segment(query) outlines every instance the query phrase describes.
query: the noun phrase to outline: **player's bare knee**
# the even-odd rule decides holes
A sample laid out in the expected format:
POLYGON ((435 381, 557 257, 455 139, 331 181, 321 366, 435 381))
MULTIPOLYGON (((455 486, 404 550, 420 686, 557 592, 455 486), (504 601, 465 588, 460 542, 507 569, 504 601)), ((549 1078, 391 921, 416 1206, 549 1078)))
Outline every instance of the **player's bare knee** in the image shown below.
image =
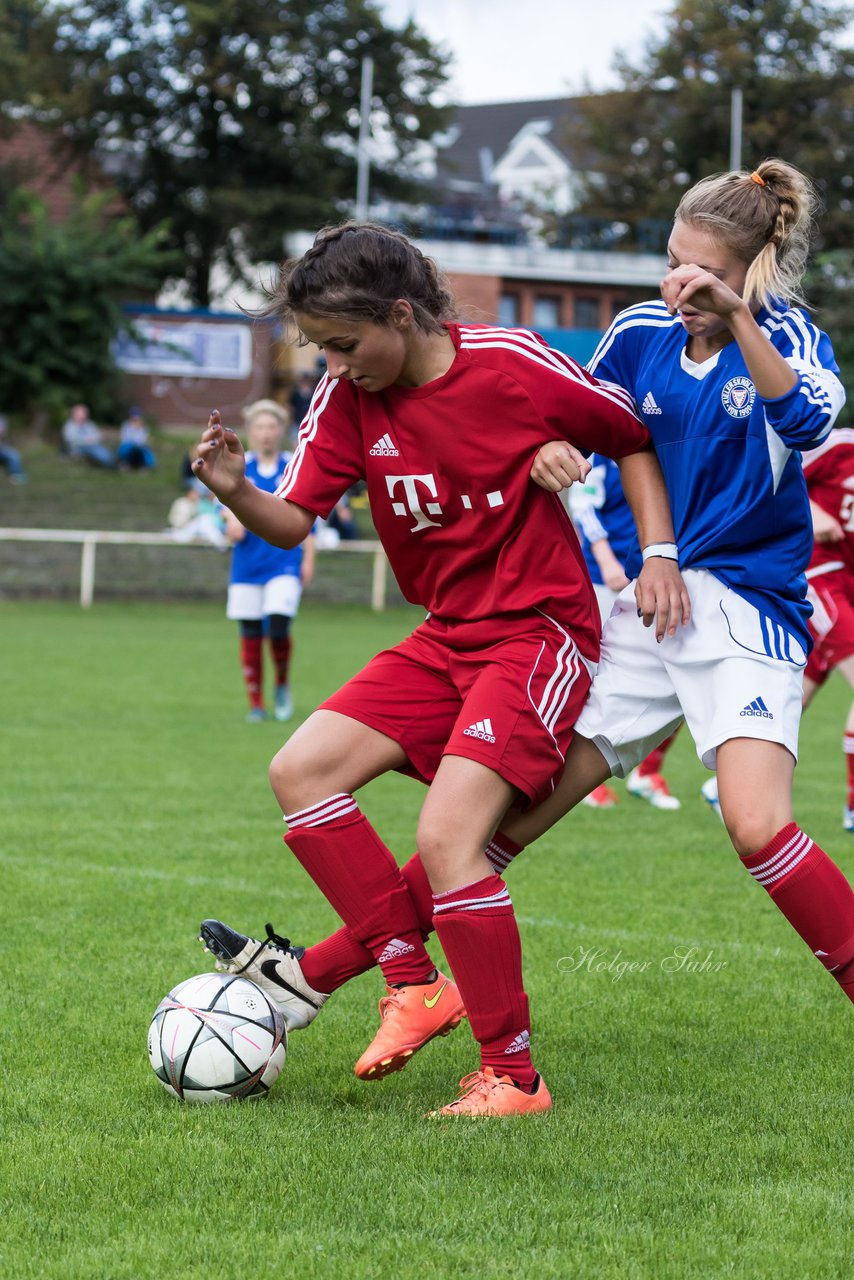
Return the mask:
POLYGON ((730 839, 737 854, 741 857, 749 856, 760 851, 770 842, 785 823, 764 812, 748 812, 730 816, 724 816, 724 820, 730 839))
POLYGON ((272 788, 284 812, 291 812, 300 807, 296 795, 300 781, 300 771, 295 752, 290 747, 290 743, 286 743, 275 755, 269 766, 269 777, 272 788))

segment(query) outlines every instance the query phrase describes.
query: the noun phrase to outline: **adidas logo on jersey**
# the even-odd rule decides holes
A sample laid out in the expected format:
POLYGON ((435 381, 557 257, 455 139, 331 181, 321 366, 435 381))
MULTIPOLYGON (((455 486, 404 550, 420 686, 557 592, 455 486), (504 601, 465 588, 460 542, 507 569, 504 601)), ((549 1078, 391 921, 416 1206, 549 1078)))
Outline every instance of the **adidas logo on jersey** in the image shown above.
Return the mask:
POLYGON ((774 718, 772 713, 768 710, 766 705, 761 697, 757 697, 744 707, 740 714, 741 717, 760 717, 770 719, 774 718))
POLYGON ((382 457, 389 456, 399 456, 399 451, 395 446, 388 433, 386 433, 369 449, 369 456, 378 456, 382 457))
POLYGON ((525 1030, 518 1034, 514 1039, 503 1051, 505 1055, 514 1054, 528 1050, 530 1045, 530 1036, 529 1031, 525 1030))
POLYGON ((414 946, 397 938, 393 938, 386 946, 378 959, 377 964, 381 964, 414 952, 414 946))
POLYGON ((496 740, 490 718, 485 718, 484 720, 476 722, 463 731, 464 736, 468 736, 494 744, 496 740))
POLYGON ((661 408, 658 406, 651 391, 647 393, 642 405, 642 411, 647 414, 654 415, 660 415, 662 412, 661 408))

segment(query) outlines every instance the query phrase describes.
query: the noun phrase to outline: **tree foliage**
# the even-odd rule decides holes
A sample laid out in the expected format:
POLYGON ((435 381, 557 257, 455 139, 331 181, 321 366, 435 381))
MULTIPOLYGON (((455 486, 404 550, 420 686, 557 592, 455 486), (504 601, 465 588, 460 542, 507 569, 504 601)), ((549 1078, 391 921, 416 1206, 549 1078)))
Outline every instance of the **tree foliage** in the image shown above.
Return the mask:
POLYGON ((817 254, 806 278, 806 291, 815 321, 831 338, 847 394, 847 401, 839 422, 849 424, 854 420, 854 330, 850 321, 854 310, 854 248, 842 248, 817 254))
POLYGON ((113 417, 118 394, 118 375, 111 353, 112 342, 124 322, 120 299, 156 289, 171 264, 163 243, 164 231, 155 230, 141 236, 132 216, 116 217, 110 208, 114 194, 79 195, 66 222, 53 224, 42 201, 21 190, 10 198, 0 217, 0 404, 5 412, 29 416, 40 413, 57 423, 73 401, 86 400, 98 416, 113 417))
POLYGON ((444 124, 445 115, 431 100, 445 78, 441 57, 411 22, 401 32, 385 26, 373 0, 188 0, 179 4, 150 0, 54 0, 41 6, 45 20, 57 25, 50 71, 36 70, 42 102, 75 146, 86 153, 96 152, 146 230, 169 218, 171 242, 183 254, 183 274, 196 303, 208 304, 213 262, 224 262, 235 278, 241 278, 245 261, 280 257, 284 232, 337 219, 354 195, 362 57, 374 57, 374 124, 382 139, 382 160, 374 160, 373 188, 390 196, 406 194, 407 167, 423 141, 444 124))
POLYGON ((598 159, 585 191, 581 212, 607 226, 619 223, 625 227, 621 247, 652 247, 643 235, 653 219, 666 229, 682 191, 702 176, 729 168, 731 90, 741 88, 744 101, 743 164, 750 169, 763 158, 777 154, 810 174, 824 199, 823 247, 830 249, 850 242, 854 189, 854 54, 839 42, 854 12, 849 6, 820 0, 723 0, 719 5, 703 0, 677 0, 661 38, 649 40, 640 66, 621 58, 616 65, 623 91, 588 97, 585 104, 587 144, 598 159))

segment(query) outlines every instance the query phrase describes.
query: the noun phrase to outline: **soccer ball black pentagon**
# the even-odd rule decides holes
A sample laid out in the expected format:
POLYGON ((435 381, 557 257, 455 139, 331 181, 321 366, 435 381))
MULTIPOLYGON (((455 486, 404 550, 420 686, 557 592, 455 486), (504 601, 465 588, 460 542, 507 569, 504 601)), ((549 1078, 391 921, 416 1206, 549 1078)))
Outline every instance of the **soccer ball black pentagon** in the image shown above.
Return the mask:
POLYGON ((265 1095, 281 1072, 287 1053, 287 1031, 281 1013, 271 1004, 259 987, 245 977, 224 973, 206 973, 183 981, 163 999, 153 1015, 148 1034, 148 1054, 156 1076, 172 1096, 191 1102, 213 1102, 265 1095))

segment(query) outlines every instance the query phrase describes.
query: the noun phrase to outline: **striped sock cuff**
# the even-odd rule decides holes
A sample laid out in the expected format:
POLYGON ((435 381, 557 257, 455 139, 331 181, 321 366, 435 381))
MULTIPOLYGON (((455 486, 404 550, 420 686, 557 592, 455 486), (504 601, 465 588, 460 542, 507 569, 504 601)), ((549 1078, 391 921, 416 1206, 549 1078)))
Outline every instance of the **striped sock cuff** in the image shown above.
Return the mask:
POLYGON ((854 734, 845 733, 843 737, 842 747, 845 754, 854 754, 854 734))
POLYGON ((512 908, 512 902, 506 886, 499 876, 494 875, 450 891, 433 896, 433 907, 434 919, 451 912, 492 910, 504 908, 512 908))
POLYGON ((314 805, 293 813, 284 815, 284 819, 290 831, 312 828, 326 825, 348 816, 359 813, 359 807, 350 793, 338 793, 314 805))
POLYGON ((484 851, 486 857, 495 872, 500 875, 522 850, 523 846, 519 845, 509 837, 498 831, 488 843, 484 851))
POLYGON ((808 869, 809 856, 815 847, 812 839, 799 829, 795 823, 789 823, 759 852, 742 860, 749 873, 770 892, 781 887, 781 882, 790 883, 797 870, 799 875, 808 869))

